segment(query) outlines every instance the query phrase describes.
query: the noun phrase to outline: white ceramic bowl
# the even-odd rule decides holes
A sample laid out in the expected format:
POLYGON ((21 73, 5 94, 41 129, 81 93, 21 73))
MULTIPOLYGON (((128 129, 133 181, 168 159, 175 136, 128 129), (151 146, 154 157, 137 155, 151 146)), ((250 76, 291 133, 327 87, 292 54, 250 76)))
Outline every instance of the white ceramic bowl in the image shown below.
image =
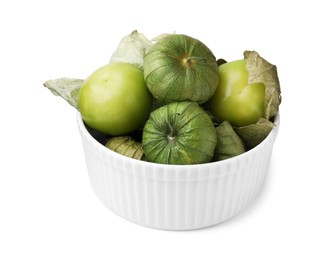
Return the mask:
POLYGON ((103 204, 113 212, 130 221, 149 227, 168 230, 189 230, 207 227, 223 222, 237 215, 252 203, 261 189, 267 175, 274 142, 276 138, 279 126, 279 115, 276 116, 275 122, 276 126, 262 143, 244 154, 222 161, 196 165, 165 165, 146 162, 129 158, 114 152, 105 147, 93 138, 86 128, 79 113, 77 119, 79 129, 82 139, 89 177, 94 191, 103 204))

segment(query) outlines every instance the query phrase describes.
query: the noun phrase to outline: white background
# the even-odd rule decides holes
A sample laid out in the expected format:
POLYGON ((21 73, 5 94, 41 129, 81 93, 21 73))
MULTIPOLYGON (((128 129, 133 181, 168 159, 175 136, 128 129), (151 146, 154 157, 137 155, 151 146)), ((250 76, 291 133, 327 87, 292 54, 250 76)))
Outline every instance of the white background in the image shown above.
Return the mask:
POLYGON ((188 259, 335 259, 336 221, 335 204, 336 200, 335 133, 335 59, 335 29, 336 19, 333 1, 210 1, 129 1, 64 1, 1 1, 0 8, 0 90, 0 260, 19 259, 188 259), (122 37, 135 29, 151 38, 161 33, 174 32, 187 34, 203 41, 218 56, 230 60, 240 59, 244 50, 256 50, 266 59, 277 66, 282 89, 281 120, 280 130, 275 144, 267 181, 255 203, 236 218, 214 227, 196 231, 178 232, 156 230, 136 225, 116 216, 101 204, 92 191, 87 174, 81 142, 76 123, 76 111, 60 98, 52 95, 43 85, 44 81, 61 77, 85 78, 94 70, 106 63, 122 37))

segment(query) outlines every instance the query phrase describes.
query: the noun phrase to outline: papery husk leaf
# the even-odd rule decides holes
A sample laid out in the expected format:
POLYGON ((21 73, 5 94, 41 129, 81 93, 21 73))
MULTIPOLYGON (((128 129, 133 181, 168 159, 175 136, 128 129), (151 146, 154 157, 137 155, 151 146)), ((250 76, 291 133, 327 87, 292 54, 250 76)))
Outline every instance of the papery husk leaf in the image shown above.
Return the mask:
POLYGON ((217 143, 214 155, 214 160, 216 161, 223 160, 236 156, 245 152, 245 149, 243 141, 241 139, 236 133, 229 122, 227 121, 223 121, 217 128, 216 126, 217 136, 217 143))
POLYGON ((110 63, 117 62, 122 62, 131 64, 137 67, 143 71, 143 62, 144 56, 147 51, 152 45, 151 41, 148 40, 143 34, 139 33, 135 29, 131 34, 126 36, 122 38, 116 50, 115 50, 110 58, 110 63))
POLYGON ((143 160, 146 161, 146 158, 143 151, 141 143, 137 142, 130 137, 126 136, 121 136, 117 137, 113 137, 107 142, 105 146, 110 149, 118 153, 131 158, 139 160, 143 160))
POLYGON ((43 85, 51 91, 54 95, 59 96, 61 97, 78 110, 78 99, 79 91, 84 81, 83 79, 63 78, 58 78, 60 79, 50 80, 46 81, 43 85))
POLYGON ((251 149, 253 148, 262 142, 268 135, 275 126, 275 124, 269 120, 268 120, 264 118, 260 118, 257 122, 257 123, 242 127, 234 127, 235 132, 241 137, 247 149, 251 149))
POLYGON ((276 66, 270 63, 264 59, 255 51, 244 51, 244 57, 246 61, 246 68, 248 72, 248 84, 257 83, 263 83, 265 86, 264 116, 267 119, 269 119, 276 115, 279 110, 279 106, 281 102, 281 92, 279 80, 276 66))

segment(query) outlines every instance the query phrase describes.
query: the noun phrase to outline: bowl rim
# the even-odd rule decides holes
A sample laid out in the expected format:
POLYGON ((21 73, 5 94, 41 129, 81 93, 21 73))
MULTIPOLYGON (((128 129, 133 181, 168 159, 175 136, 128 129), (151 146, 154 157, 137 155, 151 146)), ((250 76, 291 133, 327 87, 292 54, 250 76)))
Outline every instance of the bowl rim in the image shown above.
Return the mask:
POLYGON ((219 165, 226 164, 248 157, 252 154, 256 153, 271 141, 270 139, 275 140, 278 132, 280 121, 280 116, 279 112, 275 115, 274 120, 274 127, 265 139, 259 144, 255 147, 241 154, 225 160, 204 163, 200 164, 184 165, 166 164, 162 164, 151 162, 139 160, 133 158, 127 157, 112 150, 106 147, 102 144, 97 141, 89 132, 85 126, 83 120, 79 111, 76 113, 77 119, 77 124, 81 134, 87 140, 97 149, 101 152, 109 154, 114 156, 118 159, 128 161, 129 163, 133 163, 137 164, 142 167, 154 167, 162 169, 167 169, 171 168, 175 169, 178 168, 185 169, 183 168, 194 169, 199 169, 211 166, 215 167, 219 165))

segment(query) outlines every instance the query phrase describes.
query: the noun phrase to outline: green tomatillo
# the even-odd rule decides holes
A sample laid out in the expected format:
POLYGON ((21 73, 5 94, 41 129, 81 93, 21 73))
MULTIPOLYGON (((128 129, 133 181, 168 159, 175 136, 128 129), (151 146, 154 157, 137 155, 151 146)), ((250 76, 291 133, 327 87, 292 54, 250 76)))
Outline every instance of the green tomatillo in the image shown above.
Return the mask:
POLYGON ((145 125, 143 131, 142 145, 148 161, 163 164, 196 164, 209 162, 212 160, 217 141, 216 129, 208 114, 195 102, 186 102, 175 102, 161 107, 153 111, 145 125))
POLYGON ((238 60, 219 65, 219 84, 215 93, 209 102, 211 111, 219 122, 226 120, 235 126, 244 126, 256 123, 258 119, 264 116, 265 85, 262 83, 248 83, 248 72, 246 69, 246 60, 238 60))
MULTIPOLYGON (((210 110, 220 123, 225 120, 229 121, 234 127, 242 127, 254 125, 262 118, 272 121, 274 116, 278 113, 281 100, 281 90, 276 66, 270 63, 259 55, 256 51, 244 51, 244 59, 219 65, 219 84, 214 95, 208 103, 210 110)), ((250 130, 255 127, 249 127, 250 130)))
POLYGON ((189 101, 196 102, 200 104, 204 103, 209 100, 214 93, 217 87, 219 78, 218 69, 215 56, 207 46, 199 40, 183 34, 171 34, 160 39, 149 49, 144 58, 144 74, 146 83, 148 88, 155 98, 165 103, 183 101, 189 101))
POLYGON ((98 69, 87 78, 80 89, 78 101, 79 109, 84 122, 93 128, 103 133, 115 136, 128 134, 134 131, 144 124, 148 117, 151 110, 152 100, 152 96, 145 85, 143 71, 134 66, 127 63, 111 63, 98 69))

